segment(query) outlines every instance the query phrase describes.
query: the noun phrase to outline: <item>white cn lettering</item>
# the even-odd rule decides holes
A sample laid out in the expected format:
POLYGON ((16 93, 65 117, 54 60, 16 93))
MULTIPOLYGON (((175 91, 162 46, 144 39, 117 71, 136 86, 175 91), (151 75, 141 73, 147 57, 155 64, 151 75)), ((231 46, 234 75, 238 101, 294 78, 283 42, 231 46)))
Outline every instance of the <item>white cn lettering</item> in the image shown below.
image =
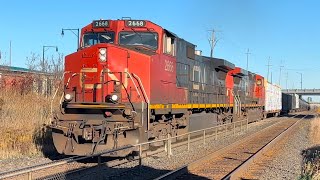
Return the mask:
POLYGON ((164 66, 165 70, 165 71, 172 72, 174 71, 174 66, 173 61, 167 60, 165 60, 165 68, 164 66))

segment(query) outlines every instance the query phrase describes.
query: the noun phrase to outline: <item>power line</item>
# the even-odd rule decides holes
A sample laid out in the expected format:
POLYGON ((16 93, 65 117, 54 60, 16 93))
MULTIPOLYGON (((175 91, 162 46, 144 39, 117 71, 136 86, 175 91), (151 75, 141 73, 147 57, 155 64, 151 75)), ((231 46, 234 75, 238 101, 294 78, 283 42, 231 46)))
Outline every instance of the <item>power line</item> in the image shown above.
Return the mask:
POLYGON ((286 72, 286 89, 288 89, 288 72, 286 72))
POLYGON ((9 62, 9 66, 11 66, 12 56, 12 52, 11 39, 10 41, 10 49, 9 62))
POLYGON ((283 67, 284 69, 284 66, 280 65, 279 79, 279 86, 281 86, 281 71, 283 67))
POLYGON ((268 59, 268 63, 267 67, 268 67, 267 75, 267 79, 269 79, 269 70, 272 65, 270 63, 270 56, 268 59))
POLYGON ((297 69, 285 68, 285 70, 290 71, 315 71, 320 70, 320 69, 316 68, 309 68, 301 69, 297 69))
POLYGON ((245 53, 247 56, 247 60, 246 69, 248 72, 248 62, 249 54, 252 54, 249 52, 249 48, 248 48, 246 53, 245 53))

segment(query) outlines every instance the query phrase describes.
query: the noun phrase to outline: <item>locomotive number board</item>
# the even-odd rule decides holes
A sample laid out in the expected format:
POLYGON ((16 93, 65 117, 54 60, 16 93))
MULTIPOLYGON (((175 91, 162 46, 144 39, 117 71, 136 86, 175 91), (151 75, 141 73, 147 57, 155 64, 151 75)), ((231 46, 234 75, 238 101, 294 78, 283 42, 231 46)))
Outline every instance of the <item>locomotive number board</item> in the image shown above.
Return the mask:
POLYGON ((107 20, 96 20, 95 22, 94 20, 92 24, 93 28, 109 27, 109 21, 107 20))
POLYGON ((126 26, 129 27, 145 27, 146 25, 146 21, 140 20, 129 20, 125 21, 126 26))

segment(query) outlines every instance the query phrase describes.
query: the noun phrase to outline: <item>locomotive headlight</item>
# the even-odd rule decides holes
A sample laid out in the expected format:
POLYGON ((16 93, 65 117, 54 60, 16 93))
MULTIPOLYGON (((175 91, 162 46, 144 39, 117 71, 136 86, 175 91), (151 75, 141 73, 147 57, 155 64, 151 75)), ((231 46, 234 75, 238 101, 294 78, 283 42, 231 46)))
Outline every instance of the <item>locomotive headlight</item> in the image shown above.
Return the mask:
POLYGON ((114 94, 111 96, 111 100, 114 101, 118 101, 118 95, 114 94))
POLYGON ((258 81, 256 82, 258 86, 261 85, 262 85, 262 81, 259 79, 260 80, 256 80, 258 81))
POLYGON ((70 94, 65 94, 65 96, 64 97, 67 102, 68 100, 68 102, 72 100, 72 95, 70 94))
POLYGON ((100 48, 99 51, 99 59, 101 62, 105 62, 107 58, 107 53, 106 48, 100 48))
POLYGON ((106 53, 106 48, 100 48, 99 51, 101 55, 105 55, 106 53))
POLYGON ((106 56, 105 55, 101 55, 100 53, 99 57, 100 61, 105 62, 106 60, 106 56))
POLYGON ((117 94, 113 94, 111 95, 107 95, 106 97, 106 101, 112 103, 117 103, 119 100, 119 96, 117 94))

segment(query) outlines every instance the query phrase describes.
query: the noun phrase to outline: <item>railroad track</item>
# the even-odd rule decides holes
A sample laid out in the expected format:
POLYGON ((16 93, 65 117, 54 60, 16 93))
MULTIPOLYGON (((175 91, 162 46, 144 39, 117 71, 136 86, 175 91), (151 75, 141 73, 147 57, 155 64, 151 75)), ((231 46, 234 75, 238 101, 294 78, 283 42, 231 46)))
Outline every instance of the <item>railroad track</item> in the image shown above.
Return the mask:
MULTIPOLYGON (((99 171, 108 172, 108 177, 115 179, 125 177, 129 174, 134 174, 135 177, 142 177, 143 174, 136 173, 138 166, 131 168, 124 169, 118 168, 120 172, 114 173, 113 172, 117 171, 117 167, 130 162, 123 160, 115 160, 104 162, 101 161, 101 157, 97 156, 91 159, 91 162, 84 162, 82 161, 89 158, 85 157, 79 157, 69 158, 61 160, 46 164, 33 167, 33 171, 30 171, 30 168, 21 169, 19 170, 6 173, 0 173, 0 179, 4 178, 13 179, 68 179, 72 177, 77 177, 77 179, 88 179, 88 177, 99 177, 99 171), (29 173, 31 172, 38 172, 36 173, 29 173), (86 176, 82 177, 84 173, 86 176)), ((242 129, 248 128, 239 124, 239 126, 226 126, 221 128, 220 130, 218 129, 218 136, 220 140, 221 138, 220 136, 228 137, 230 135, 237 133, 242 132, 242 129), (239 129, 232 130, 232 127, 235 127, 239 129)), ((142 157, 153 155, 163 152, 163 148, 156 151, 148 151, 143 153, 142 157)), ((179 143, 173 144, 173 148, 182 146, 187 144, 185 142, 181 142, 179 143)), ((208 133, 205 138, 210 138, 216 139, 217 135, 208 133)), ((196 142, 202 140, 202 136, 198 138, 194 138, 191 142, 196 142)), ((132 160, 135 162, 139 162, 140 158, 136 158, 132 160)))
MULTIPOLYGON (((248 168, 251 164, 262 156, 262 153, 266 152, 284 137, 291 133, 301 120, 309 115, 305 115, 298 120, 292 118, 281 121, 267 128, 230 145, 223 148, 187 165, 181 167, 162 176, 156 179, 195 179, 199 178, 220 179, 239 179, 243 174, 247 174, 245 178, 257 178, 254 176, 248 174, 248 168)), ((251 169, 249 170, 255 171, 255 169, 251 169)))

